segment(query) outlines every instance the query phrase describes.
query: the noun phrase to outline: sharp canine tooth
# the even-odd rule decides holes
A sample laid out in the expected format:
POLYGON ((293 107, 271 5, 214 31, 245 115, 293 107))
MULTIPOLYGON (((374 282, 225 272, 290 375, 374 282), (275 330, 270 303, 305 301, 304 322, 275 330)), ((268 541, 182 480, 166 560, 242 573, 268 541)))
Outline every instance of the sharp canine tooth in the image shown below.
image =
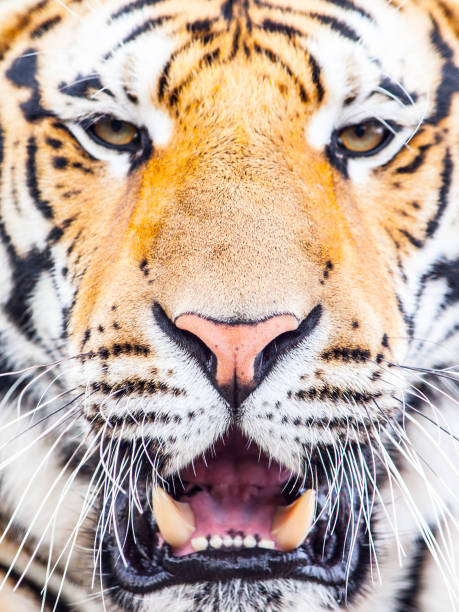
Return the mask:
POLYGON ((213 535, 210 540, 210 546, 214 548, 221 548, 223 542, 222 538, 218 535, 213 535))
POLYGON ((252 535, 248 535, 244 538, 243 545, 244 543, 244 547, 250 548, 254 548, 256 545, 256 540, 252 535))
POLYGON ((309 531, 313 521, 315 504, 315 491, 311 489, 307 491, 293 503, 286 507, 278 507, 272 522, 271 530, 280 549, 284 551, 293 550, 303 543, 309 531))
POLYGON ((274 549, 275 545, 274 541, 264 538, 259 541, 258 546, 262 548, 269 549, 274 549))
POLYGON ((191 540, 191 545, 193 549, 197 552, 199 551, 206 550, 208 547, 208 543, 207 538, 203 537, 205 536, 201 536, 191 540))
POLYGON ((174 548, 181 548, 186 545, 195 529, 195 520, 193 512, 189 504, 178 502, 171 497, 166 491, 160 487, 154 487, 152 494, 152 501, 155 518, 159 529, 165 541, 174 548))

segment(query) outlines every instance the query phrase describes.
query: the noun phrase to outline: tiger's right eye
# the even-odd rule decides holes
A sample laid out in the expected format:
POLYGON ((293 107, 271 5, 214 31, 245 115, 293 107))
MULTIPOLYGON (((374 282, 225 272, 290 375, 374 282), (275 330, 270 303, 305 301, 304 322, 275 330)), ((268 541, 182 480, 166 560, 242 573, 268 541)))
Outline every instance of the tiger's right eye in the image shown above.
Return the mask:
POLYGON ((103 145, 120 150, 132 150, 140 144, 140 131, 134 124, 114 118, 103 118, 92 123, 88 130, 89 133, 93 139, 103 145))

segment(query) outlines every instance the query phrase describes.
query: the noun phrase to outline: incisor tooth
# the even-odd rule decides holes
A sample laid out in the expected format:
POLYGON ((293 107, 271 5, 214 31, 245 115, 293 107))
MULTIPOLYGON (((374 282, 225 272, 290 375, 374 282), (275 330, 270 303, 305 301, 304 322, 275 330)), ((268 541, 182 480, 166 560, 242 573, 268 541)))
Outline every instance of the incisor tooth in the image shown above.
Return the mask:
POLYGON ((307 491, 293 503, 285 507, 278 507, 272 522, 271 531, 276 540, 277 544, 281 550, 286 551, 293 550, 303 543, 312 524, 314 515, 315 499, 315 491, 311 489, 307 491))
POLYGON ((195 520, 193 512, 189 504, 178 502, 171 497, 166 491, 160 487, 154 487, 152 494, 152 501, 155 518, 159 529, 165 541, 174 548, 181 548, 186 545, 195 529, 195 520))
POLYGON ((243 543, 245 548, 255 548, 257 543, 255 537, 251 535, 247 535, 244 539, 243 543))
POLYGON ((211 547, 218 549, 223 545, 223 541, 221 537, 220 536, 216 534, 211 537, 209 542, 211 547))
POLYGON ((208 547, 208 543, 207 538, 201 536, 191 540, 191 545, 193 549, 197 552, 199 551, 206 550, 208 547))
POLYGON ((233 546, 233 538, 229 535, 225 535, 223 539, 223 546, 228 547, 228 548, 233 546))

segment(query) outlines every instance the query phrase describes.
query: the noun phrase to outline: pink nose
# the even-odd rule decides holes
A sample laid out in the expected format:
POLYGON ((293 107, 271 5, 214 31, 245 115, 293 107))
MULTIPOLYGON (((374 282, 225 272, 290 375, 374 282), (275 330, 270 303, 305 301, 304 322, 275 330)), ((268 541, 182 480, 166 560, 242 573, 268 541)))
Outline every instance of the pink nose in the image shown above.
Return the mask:
POLYGON ((176 326, 191 333, 199 338, 215 356, 217 362, 216 381, 218 386, 222 388, 235 385, 252 389, 256 385, 255 376, 255 360, 265 347, 282 334, 297 329, 299 325, 298 320, 292 315, 278 315, 257 323, 243 324, 228 324, 215 322, 193 314, 185 314, 178 317, 175 322, 176 326))

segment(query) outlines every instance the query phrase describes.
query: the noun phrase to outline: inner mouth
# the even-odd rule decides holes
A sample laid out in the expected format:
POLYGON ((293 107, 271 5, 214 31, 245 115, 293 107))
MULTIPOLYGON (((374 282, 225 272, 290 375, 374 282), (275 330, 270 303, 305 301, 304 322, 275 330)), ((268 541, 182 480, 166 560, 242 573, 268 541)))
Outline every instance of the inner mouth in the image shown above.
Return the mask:
POLYGON ((238 548, 259 548, 285 551, 294 549, 303 543, 313 521, 315 501, 314 491, 301 485, 292 473, 270 459, 254 445, 249 445, 241 435, 234 434, 218 444, 212 451, 189 466, 176 478, 153 490, 153 509, 160 532, 160 541, 170 544, 175 555, 179 557, 208 549, 219 550, 238 548))
POLYGON ((317 582, 333 588, 336 600, 350 597, 364 578, 369 557, 368 535, 359 523, 358 515, 344 491, 337 494, 339 498, 331 499, 323 464, 312 467, 307 476, 300 478, 271 459, 241 434, 233 431, 202 457, 154 487, 147 476, 136 492, 141 508, 132 502, 132 494, 118 493, 114 504, 108 504, 114 511, 115 528, 106 531, 103 537, 103 568, 109 584, 134 593, 147 593, 172 585, 207 581, 220 582, 236 578, 261 580, 283 578, 317 582), (332 518, 329 508, 340 508, 332 518))

